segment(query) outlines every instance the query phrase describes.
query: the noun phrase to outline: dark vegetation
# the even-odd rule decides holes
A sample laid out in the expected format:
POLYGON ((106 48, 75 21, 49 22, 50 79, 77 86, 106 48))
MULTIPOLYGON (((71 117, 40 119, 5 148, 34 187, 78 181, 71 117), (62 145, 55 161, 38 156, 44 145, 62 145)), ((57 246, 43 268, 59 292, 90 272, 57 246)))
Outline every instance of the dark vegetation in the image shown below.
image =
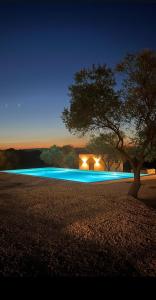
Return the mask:
POLYGON ((75 149, 70 145, 65 145, 61 147, 59 147, 55 145, 54 145, 48 149, 43 150, 40 156, 40 157, 47 165, 56 166, 54 167, 72 168, 78 168, 79 164, 78 155, 76 149, 75 149))
POLYGON ((83 148, 75 148, 69 145, 64 145, 63 147, 59 147, 55 145, 52 146, 52 147, 44 149, 34 149, 16 150, 12 148, 10 149, 4 150, 0 150, 0 170, 18 169, 25 168, 35 168, 51 166, 54 167, 61 167, 78 168, 78 154, 81 153, 87 153, 87 149, 83 148))
POLYGON ((5 150, 0 150, 0 170, 19 169, 23 168, 27 168, 44 167, 45 165, 45 164, 40 158, 41 150, 32 149, 30 150, 22 150, 9 149, 5 150))
POLYGON ((147 49, 137 53, 131 54, 127 54, 118 65, 113 69, 104 64, 102 65, 93 65, 89 68, 84 68, 75 74, 74 78, 74 82, 69 88, 70 102, 69 107, 65 108, 62 114, 62 118, 68 130, 74 134, 83 135, 96 134, 96 136, 103 135, 108 142, 125 160, 129 162, 134 173, 134 180, 128 193, 130 195, 137 198, 138 193, 141 185, 140 178, 140 172, 145 161, 151 161, 156 158, 156 51, 147 49), (121 85, 119 88, 117 83, 120 78, 121 85))
MULTIPOLYGON (((61 167, 78 168, 78 157, 79 153, 89 153, 89 149, 88 151, 87 148, 72 148, 72 153, 74 152, 75 161, 73 161, 73 157, 68 154, 66 157, 64 162, 62 161, 58 164, 51 159, 51 163, 49 160, 49 163, 40 158, 46 154, 44 153, 51 153, 51 151, 52 147, 48 149, 42 149, 16 150, 14 149, 0 150, 0 170, 18 169, 27 168, 37 168, 50 166, 57 167, 61 167)), ((151 161, 153 162, 144 162, 143 167, 144 168, 155 168, 156 170, 156 160, 151 161)), ((124 164, 124 171, 131 171, 131 166, 130 164, 127 160, 124 164)), ((66 146, 63 147, 57 147, 59 149, 65 148, 64 149, 65 152, 66 146)), ((47 157, 48 159, 48 154, 47 157)))

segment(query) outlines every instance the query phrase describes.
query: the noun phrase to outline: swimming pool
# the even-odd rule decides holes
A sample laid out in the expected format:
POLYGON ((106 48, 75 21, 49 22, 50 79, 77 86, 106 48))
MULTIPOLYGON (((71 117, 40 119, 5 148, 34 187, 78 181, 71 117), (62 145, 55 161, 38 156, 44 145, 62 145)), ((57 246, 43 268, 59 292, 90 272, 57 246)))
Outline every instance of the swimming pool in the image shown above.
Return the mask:
MULTIPOLYGON (((105 181, 114 180, 133 178, 134 177, 133 173, 116 172, 100 171, 87 171, 76 169, 56 168, 49 167, 47 168, 38 168, 28 169, 10 170, 4 171, 2 172, 9 173, 26 175, 56 179, 67 180, 79 182, 90 183, 105 181)), ((142 176, 148 174, 141 174, 142 176)))

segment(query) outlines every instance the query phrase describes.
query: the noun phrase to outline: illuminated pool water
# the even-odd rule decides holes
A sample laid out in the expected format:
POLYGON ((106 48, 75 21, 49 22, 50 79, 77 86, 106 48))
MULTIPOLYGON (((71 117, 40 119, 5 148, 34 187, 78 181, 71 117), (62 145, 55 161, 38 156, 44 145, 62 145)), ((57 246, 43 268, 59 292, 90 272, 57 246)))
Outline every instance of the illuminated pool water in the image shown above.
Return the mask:
MULTIPOLYGON (((132 178, 134 177, 133 173, 116 172, 98 171, 85 171, 76 169, 56 168, 49 167, 47 168, 38 168, 28 169, 12 170, 2 171, 6 173, 16 174, 20 174, 33 176, 49 178, 54 179, 68 180, 72 181, 88 183, 98 182, 111 180, 115 180, 132 178)), ((148 174, 141 174, 143 176, 148 174)))

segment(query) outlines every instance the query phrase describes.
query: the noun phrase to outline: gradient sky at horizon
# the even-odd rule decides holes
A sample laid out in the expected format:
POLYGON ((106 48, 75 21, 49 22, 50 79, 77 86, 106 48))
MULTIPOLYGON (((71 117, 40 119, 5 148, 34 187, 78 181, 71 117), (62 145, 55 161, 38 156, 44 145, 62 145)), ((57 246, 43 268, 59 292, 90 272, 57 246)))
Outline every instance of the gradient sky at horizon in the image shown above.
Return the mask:
POLYGON ((53 144, 62 145, 62 144, 83 145, 87 139, 73 136, 67 131, 60 117, 64 107, 69 104, 68 87, 73 81, 74 73, 83 67, 88 67, 93 64, 101 64, 106 63, 110 66, 114 66, 128 52, 135 52, 145 48, 156 49, 156 40, 155 36, 156 22, 156 4, 139 2, 125 3, 93 1, 80 1, 72 2, 68 1, 54 2, 41 1, 37 2, 21 1, 0 1, 0 148, 7 148, 11 147, 18 148, 47 147, 53 144))

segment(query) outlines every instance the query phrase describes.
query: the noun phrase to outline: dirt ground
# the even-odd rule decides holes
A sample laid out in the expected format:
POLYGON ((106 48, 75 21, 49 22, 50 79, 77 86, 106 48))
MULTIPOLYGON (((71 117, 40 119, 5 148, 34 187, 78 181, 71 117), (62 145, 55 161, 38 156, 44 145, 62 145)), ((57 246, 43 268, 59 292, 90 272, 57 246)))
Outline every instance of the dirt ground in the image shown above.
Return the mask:
POLYGON ((92 277, 96 276, 113 277, 156 277, 156 176, 143 177, 138 200, 126 195, 131 183, 129 180, 111 183, 89 184, 58 180, 44 179, 29 176, 5 174, 0 173, 0 277, 43 277, 47 276, 58 277, 71 277, 83 276, 92 277))

